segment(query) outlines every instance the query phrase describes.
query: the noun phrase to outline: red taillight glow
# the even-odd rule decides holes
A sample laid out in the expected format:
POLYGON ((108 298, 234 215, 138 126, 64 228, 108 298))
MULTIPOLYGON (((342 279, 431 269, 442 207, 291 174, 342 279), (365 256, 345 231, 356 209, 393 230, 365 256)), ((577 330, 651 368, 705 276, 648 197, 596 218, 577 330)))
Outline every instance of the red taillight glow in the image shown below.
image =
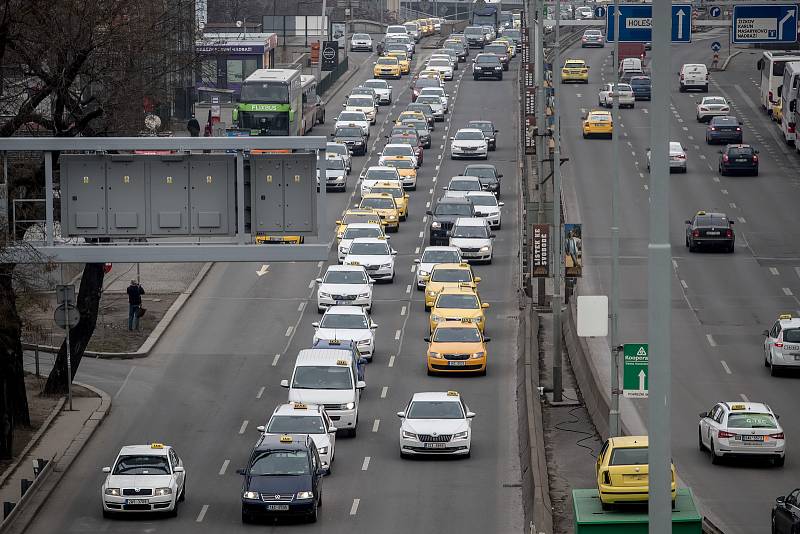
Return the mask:
POLYGON ((696 229, 692 231, 692 237, 699 237, 700 233, 699 230, 696 229))
POLYGON ((737 126, 736 131, 741 131, 741 129, 742 128, 738 127, 737 126))
POLYGON ((712 126, 710 128, 711 131, 716 131, 716 127, 712 126))
POLYGON ((731 238, 733 237, 733 233, 731 229, 728 229, 726 232, 726 237, 731 238))
POLYGON ((777 341, 773 343, 776 348, 781 348, 783 347, 783 343, 779 341, 777 341))
POLYGON ((735 433, 733 433, 725 431, 720 430, 718 434, 718 438, 722 439, 723 438, 731 438, 735 437, 735 433))
POLYGON ((723 154, 723 160, 724 162, 728 162, 729 158, 727 154, 723 154))
POLYGON ((686 155, 684 154, 679 154, 675 156, 676 158, 681 159, 686 159, 686 155))
POLYGON ((757 163, 758 161, 758 157, 757 155, 753 155, 753 162, 757 163))
POLYGON ((774 439, 778 439, 782 440, 786 438, 784 438, 784 434, 783 432, 779 432, 781 433, 771 434, 768 436, 774 439))

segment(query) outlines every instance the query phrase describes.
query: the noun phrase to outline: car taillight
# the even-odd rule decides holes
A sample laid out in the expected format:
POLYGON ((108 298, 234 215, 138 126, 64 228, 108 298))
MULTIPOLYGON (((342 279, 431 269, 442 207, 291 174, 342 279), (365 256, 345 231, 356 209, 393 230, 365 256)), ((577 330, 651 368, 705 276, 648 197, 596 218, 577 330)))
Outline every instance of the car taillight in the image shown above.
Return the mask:
POLYGON ((675 156, 677 157, 675 158, 682 159, 686 159, 686 155, 684 154, 679 154, 675 156))
POLYGON ((778 439, 782 440, 786 438, 784 438, 784 434, 783 432, 779 432, 781 433, 771 434, 768 436, 774 439, 778 439))
POLYGON ((735 437, 735 433, 728 432, 726 431, 720 430, 718 433, 718 438, 722 439, 723 438, 731 438, 735 437))
POLYGON ((775 341, 774 344, 775 347, 778 348, 783 348, 783 343, 780 341, 775 341))
POLYGON ((681 81, 684 80, 684 75, 682 74, 680 74, 680 79, 681 81))
POLYGON ((795 133, 795 123, 787 123, 787 129, 789 133, 795 133))
POLYGON ((699 230, 695 229, 692 232, 692 237, 699 237, 700 233, 699 230))
POLYGON ((758 161, 758 157, 757 155, 753 155, 753 162, 757 163, 758 161))
POLYGON ((741 129, 742 128, 738 127, 737 126, 736 131, 741 131, 741 129))
POLYGON ((731 238, 733 237, 733 233, 731 229, 728 229, 726 232, 726 236, 727 238, 731 238))
POLYGON ((723 157, 722 158, 724 162, 728 162, 729 158, 727 154, 723 154, 723 157))
POLYGON ((702 111, 708 111, 708 108, 706 107, 701 106, 699 109, 702 111))

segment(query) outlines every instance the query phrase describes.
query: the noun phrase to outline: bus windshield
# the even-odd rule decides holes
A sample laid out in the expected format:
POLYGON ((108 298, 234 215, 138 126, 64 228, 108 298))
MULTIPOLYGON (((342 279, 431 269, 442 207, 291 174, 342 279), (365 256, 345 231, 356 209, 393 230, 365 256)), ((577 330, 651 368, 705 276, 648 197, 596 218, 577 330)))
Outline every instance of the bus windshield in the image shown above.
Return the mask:
POLYGON ((286 111, 278 112, 254 112, 240 113, 239 117, 240 123, 240 128, 254 130, 258 130, 260 135, 275 136, 285 136, 289 135, 289 115, 286 111))
POLYGON ((280 84, 265 82, 245 82, 242 86, 240 100, 241 102, 252 103, 289 103, 289 93, 287 84, 280 84))

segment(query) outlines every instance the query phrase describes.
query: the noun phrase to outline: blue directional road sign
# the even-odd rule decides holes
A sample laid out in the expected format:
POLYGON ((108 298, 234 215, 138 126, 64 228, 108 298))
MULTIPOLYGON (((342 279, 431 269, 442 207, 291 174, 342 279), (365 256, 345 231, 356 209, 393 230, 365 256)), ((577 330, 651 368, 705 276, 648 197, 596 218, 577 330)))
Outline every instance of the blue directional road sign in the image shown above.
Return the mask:
POLYGON ((718 6, 711 6, 709 10, 709 14, 712 18, 716 18, 720 17, 721 13, 721 8, 718 6))
POLYGON ((731 37, 733 43, 739 44, 754 43, 775 43, 780 44, 797 42, 798 26, 798 4, 761 4, 759 5, 734 5, 732 22, 733 26, 731 37))
POLYGON ((715 52, 718 52, 721 48, 721 43, 717 41, 713 41, 711 45, 711 49, 715 52))
MULTIPOLYGON (((652 42, 652 4, 620 4, 619 9, 620 33, 619 31, 620 42, 652 42)), ((671 42, 676 43, 686 43, 691 42, 692 28, 692 4, 672 4, 672 25, 671 42)), ((607 10, 606 25, 607 40, 614 41, 616 36, 614 25, 614 5, 609 5, 607 10)))
POLYGON ((606 14, 606 12, 605 7, 601 6, 597 6, 594 10, 594 17, 597 19, 603 18, 606 14))

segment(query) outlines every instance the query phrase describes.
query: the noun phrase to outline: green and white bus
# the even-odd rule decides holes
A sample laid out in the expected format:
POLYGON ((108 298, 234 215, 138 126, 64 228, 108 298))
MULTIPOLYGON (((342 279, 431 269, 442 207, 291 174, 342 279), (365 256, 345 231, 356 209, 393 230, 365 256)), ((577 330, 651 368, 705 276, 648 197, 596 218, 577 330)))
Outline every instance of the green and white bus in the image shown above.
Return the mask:
POLYGON ((303 136, 303 95, 301 75, 300 70, 286 69, 258 69, 245 79, 241 88, 240 101, 235 110, 233 119, 238 125, 239 131, 250 131, 251 136, 303 136))

